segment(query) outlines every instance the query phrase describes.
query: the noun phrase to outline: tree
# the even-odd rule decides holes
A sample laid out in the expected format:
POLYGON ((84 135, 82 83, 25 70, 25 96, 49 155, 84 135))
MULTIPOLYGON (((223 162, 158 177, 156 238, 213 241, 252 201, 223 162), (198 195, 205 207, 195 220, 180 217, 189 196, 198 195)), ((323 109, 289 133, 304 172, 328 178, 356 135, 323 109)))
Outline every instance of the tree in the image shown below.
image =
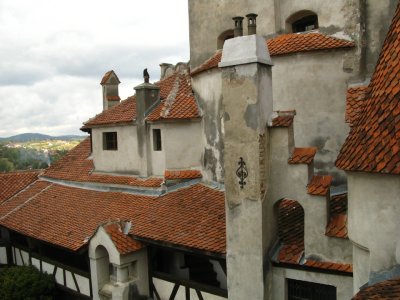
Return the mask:
POLYGON ((0 299, 7 300, 47 300, 54 299, 55 283, 53 276, 41 272, 33 266, 19 266, 6 268, 0 270, 0 299))
POLYGON ((9 172, 14 170, 15 168, 13 163, 6 158, 0 158, 0 172, 9 172))

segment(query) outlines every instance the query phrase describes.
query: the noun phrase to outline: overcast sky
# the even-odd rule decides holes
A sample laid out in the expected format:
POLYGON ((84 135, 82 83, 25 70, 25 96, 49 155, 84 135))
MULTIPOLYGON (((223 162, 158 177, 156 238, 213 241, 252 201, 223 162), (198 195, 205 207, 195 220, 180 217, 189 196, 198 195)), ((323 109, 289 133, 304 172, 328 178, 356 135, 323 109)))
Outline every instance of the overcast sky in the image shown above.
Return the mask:
POLYGON ((35 132, 52 135, 71 134, 83 134, 79 129, 82 123, 102 110, 102 104, 100 80, 106 71, 113 69, 121 79, 120 94, 122 100, 134 93, 133 87, 142 82, 142 70, 147 67, 152 81, 159 80, 159 64, 164 62, 173 63, 189 60, 189 44, 187 0, 151 0, 147 1, 117 0, 110 1, 100 0, 0 0, 0 138, 26 132, 35 132))

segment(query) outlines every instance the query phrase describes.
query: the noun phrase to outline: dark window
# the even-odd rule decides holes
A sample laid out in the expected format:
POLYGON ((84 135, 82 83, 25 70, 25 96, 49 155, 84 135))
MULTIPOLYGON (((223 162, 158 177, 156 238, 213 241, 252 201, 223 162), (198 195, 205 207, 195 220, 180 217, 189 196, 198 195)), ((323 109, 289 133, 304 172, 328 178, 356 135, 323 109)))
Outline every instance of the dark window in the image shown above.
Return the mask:
POLYGON ((118 150, 117 136, 117 132, 103 132, 103 150, 118 150))
POLYGON ((318 27, 318 19, 317 15, 308 15, 292 23, 292 29, 293 33, 302 32, 317 29, 318 27))
POLYGON ((159 129, 153 129, 153 150, 156 151, 160 151, 162 150, 161 135, 161 130, 159 129))
POLYGON ((287 284, 288 282, 288 300, 336 300, 336 287, 328 285, 314 283, 310 282, 288 279, 287 284))

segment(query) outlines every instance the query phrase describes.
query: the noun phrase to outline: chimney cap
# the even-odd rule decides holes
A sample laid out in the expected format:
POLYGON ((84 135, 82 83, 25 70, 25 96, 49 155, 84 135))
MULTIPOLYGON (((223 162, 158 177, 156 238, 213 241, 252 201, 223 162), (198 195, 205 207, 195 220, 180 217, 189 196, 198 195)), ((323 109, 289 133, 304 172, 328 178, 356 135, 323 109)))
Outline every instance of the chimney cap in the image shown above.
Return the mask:
POLYGON ((248 18, 255 18, 259 15, 254 13, 250 13, 245 16, 248 18))
POLYGON ((114 71, 113 70, 109 70, 111 71, 106 72, 102 78, 101 82, 99 83, 102 85, 108 84, 110 83, 109 81, 113 76, 116 80, 117 85, 118 84, 121 83, 118 77, 114 71))
POLYGON ((241 16, 236 16, 231 19, 236 21, 237 20, 242 20, 245 18, 241 16))

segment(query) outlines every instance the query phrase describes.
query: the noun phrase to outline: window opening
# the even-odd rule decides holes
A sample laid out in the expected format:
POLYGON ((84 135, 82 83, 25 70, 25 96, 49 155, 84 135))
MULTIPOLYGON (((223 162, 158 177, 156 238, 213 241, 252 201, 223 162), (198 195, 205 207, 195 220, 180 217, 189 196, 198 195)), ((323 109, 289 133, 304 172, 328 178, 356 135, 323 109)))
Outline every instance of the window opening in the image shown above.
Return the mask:
POLYGON ((319 27, 318 22, 318 18, 317 14, 312 11, 307 10, 303 10, 295 13, 286 20, 286 26, 287 32, 291 32, 295 33, 308 31, 316 29, 319 27))
POLYGON ((160 151, 162 150, 161 135, 161 129, 153 129, 153 150, 156 151, 160 151))
POLYGON ((103 150, 118 150, 117 133, 118 132, 103 132, 103 150))
POLYGON ((328 285, 296 280, 289 279, 287 280, 288 286, 287 284, 288 292, 288 300, 336 300, 336 287, 328 285))
POLYGON ((217 40, 217 49, 222 49, 225 41, 229 39, 234 38, 234 30, 228 30, 220 34, 217 40))

